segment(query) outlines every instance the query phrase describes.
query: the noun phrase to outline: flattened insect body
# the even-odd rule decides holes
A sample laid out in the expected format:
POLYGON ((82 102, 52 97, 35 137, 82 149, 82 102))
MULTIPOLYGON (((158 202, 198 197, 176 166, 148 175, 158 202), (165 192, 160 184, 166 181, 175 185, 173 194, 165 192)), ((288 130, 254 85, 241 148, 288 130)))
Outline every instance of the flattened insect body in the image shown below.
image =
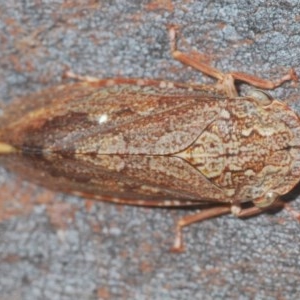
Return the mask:
POLYGON ((295 79, 296 75, 292 72, 276 83, 260 80, 241 73, 223 74, 208 66, 197 63, 175 49, 172 45, 174 57, 218 78, 220 82, 215 86, 191 85, 136 79, 94 80, 55 87, 24 99, 9 106, 2 117, 0 124, 0 161, 4 166, 26 178, 50 188, 87 197, 120 203, 149 206, 186 206, 206 204, 220 204, 220 206, 179 220, 174 250, 182 250, 181 228, 194 222, 230 212, 242 216, 259 213, 262 208, 272 205, 279 196, 288 192, 297 184, 300 173, 300 121, 297 115, 282 102, 263 97, 263 102, 257 94, 246 97, 237 97, 233 82, 237 78, 261 87, 274 88, 286 80, 295 79), (249 210, 241 208, 242 203, 251 201, 256 206, 249 210))

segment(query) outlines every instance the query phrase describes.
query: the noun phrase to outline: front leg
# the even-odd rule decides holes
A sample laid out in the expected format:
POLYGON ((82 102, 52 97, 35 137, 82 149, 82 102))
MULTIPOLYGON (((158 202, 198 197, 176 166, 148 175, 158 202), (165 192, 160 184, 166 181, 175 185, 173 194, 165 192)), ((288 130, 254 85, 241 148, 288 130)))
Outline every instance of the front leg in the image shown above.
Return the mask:
POLYGON ((176 224, 175 239, 173 247, 171 248, 171 252, 183 252, 184 250, 182 230, 184 226, 185 227, 197 222, 199 222, 215 217, 231 213, 239 218, 245 218, 255 216, 260 214, 268 210, 277 209, 281 209, 288 205, 279 199, 275 199, 277 200, 273 202, 268 206, 263 208, 262 207, 254 206, 245 209, 241 208, 236 204, 228 204, 227 206, 221 205, 216 207, 205 209, 192 215, 188 215, 181 218, 176 224))
POLYGON ((218 80, 217 87, 224 91, 230 97, 234 97, 238 96, 238 94, 234 84, 235 80, 244 82, 261 89, 273 89, 279 86, 285 82, 291 80, 298 81, 298 76, 293 68, 290 69, 288 73, 281 78, 277 80, 268 80, 257 77, 256 76, 240 72, 230 72, 225 74, 203 61, 203 55, 195 53, 186 54, 178 50, 176 46, 176 30, 173 26, 169 30, 169 35, 171 51, 173 57, 182 63, 192 67, 195 69, 200 71, 205 74, 218 80))

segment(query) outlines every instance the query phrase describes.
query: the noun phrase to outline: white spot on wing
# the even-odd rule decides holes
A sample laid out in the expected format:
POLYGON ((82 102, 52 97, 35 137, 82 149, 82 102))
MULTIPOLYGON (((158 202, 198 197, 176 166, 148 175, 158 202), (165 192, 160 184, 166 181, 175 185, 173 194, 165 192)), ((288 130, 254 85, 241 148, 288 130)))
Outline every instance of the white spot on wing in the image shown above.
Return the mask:
POLYGON ((100 124, 105 123, 108 119, 108 115, 106 114, 101 115, 98 119, 98 123, 100 124))

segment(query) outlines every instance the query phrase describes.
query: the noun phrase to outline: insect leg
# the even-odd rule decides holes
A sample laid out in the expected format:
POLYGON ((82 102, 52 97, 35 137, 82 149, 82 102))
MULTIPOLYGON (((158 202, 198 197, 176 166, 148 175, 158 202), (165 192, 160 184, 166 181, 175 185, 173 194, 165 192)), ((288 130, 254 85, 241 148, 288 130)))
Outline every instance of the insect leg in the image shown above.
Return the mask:
POLYGON ((215 207, 203 210, 195 214, 191 215, 185 216, 178 221, 176 227, 176 232, 175 241, 173 246, 171 250, 173 252, 183 252, 184 250, 182 232, 183 227, 185 227, 192 224, 196 222, 199 222, 204 220, 222 215, 231 213, 231 207, 229 206, 218 206, 220 207, 215 207))
POLYGON ((248 74, 241 72, 230 72, 230 73, 235 80, 237 80, 245 82, 254 86, 258 88, 265 89, 274 89, 282 84, 287 81, 292 81, 296 82, 298 81, 298 77, 294 69, 292 67, 288 72, 288 73, 283 76, 279 79, 275 80, 269 80, 263 79, 253 75, 248 74))
POLYGON ((108 87, 116 85, 124 85, 122 84, 131 85, 142 86, 147 87, 151 86, 159 88, 165 88, 167 89, 176 87, 183 88, 190 88, 190 85, 181 83, 175 83, 166 81, 149 79, 135 78, 124 78, 120 77, 103 79, 91 76, 83 76, 75 73, 70 70, 66 70, 63 75, 63 77, 76 80, 99 88, 104 87, 108 87))
POLYGON ((169 30, 169 35, 171 51, 172 55, 174 59, 179 61, 182 63, 192 67, 195 69, 200 71, 207 75, 217 79, 221 81, 224 77, 226 75, 217 69, 209 65, 205 62, 201 62, 201 54, 196 55, 198 54, 193 53, 193 54, 190 53, 186 54, 178 50, 177 51, 176 42, 176 30, 173 26, 169 30))
POLYGON ((245 218, 254 216, 264 212, 269 211, 276 209, 276 210, 285 208, 288 210, 289 205, 280 199, 278 198, 266 206, 255 206, 255 205, 252 207, 242 209, 234 215, 240 218, 245 218))
POLYGON ((79 81, 83 81, 91 83, 95 82, 99 82, 100 80, 99 78, 91 76, 83 76, 75 73, 70 70, 66 70, 63 76, 64 77, 77 80, 79 81))
MULTIPOLYGON (((245 218, 254 216, 273 209, 278 209, 287 208, 287 210, 291 212, 291 210, 287 204, 279 199, 275 200, 270 206, 262 208, 255 206, 247 208, 242 208, 238 209, 237 205, 227 206, 223 206, 215 207, 203 210, 195 214, 191 215, 185 216, 178 221, 176 227, 176 234, 174 244, 170 251, 174 252, 182 252, 184 251, 182 231, 183 227, 185 227, 197 222, 199 222, 215 217, 231 213, 240 218, 245 218)), ((300 220, 300 214, 297 215, 298 220, 300 220)))
POLYGON ((186 54, 176 49, 176 30, 173 26, 169 31, 170 44, 171 48, 172 56, 177 60, 202 72, 207 75, 212 77, 218 79, 218 85, 228 96, 232 97, 237 95, 237 92, 234 86, 234 81, 237 80, 245 82, 258 88, 265 89, 273 89, 279 86, 286 81, 298 81, 298 77, 294 69, 291 68, 288 73, 281 78, 273 81, 260 78, 256 76, 240 72, 230 72, 225 74, 213 67, 209 65, 205 62, 201 62, 200 56, 202 55, 193 53, 186 54))

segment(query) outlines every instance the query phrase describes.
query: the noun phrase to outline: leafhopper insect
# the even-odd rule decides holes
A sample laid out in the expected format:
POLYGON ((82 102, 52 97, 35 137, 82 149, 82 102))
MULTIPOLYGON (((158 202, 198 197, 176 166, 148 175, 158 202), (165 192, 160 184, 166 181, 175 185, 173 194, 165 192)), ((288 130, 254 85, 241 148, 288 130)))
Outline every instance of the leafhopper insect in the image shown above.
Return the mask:
POLYGON ((300 174, 300 121, 297 115, 285 104, 258 90, 244 97, 239 97, 234 84, 235 80, 243 81, 261 89, 272 89, 289 80, 298 80, 293 70, 278 81, 263 80, 243 73, 235 72, 225 74, 198 60, 196 55, 188 55, 176 50, 175 30, 170 28, 170 36, 172 52, 174 58, 218 80, 217 85, 202 85, 140 79, 128 79, 120 78, 100 80, 86 77, 80 82, 54 87, 22 99, 6 107, 0 123, 0 161, 3 166, 25 178, 49 188, 89 198, 123 204, 160 207, 213 206, 182 218, 177 224, 174 251, 182 251, 182 228, 192 223, 231 212, 239 217, 255 215, 270 207, 280 204, 280 196, 287 193, 297 184, 300 174), (245 208, 247 202, 254 205, 245 208))

